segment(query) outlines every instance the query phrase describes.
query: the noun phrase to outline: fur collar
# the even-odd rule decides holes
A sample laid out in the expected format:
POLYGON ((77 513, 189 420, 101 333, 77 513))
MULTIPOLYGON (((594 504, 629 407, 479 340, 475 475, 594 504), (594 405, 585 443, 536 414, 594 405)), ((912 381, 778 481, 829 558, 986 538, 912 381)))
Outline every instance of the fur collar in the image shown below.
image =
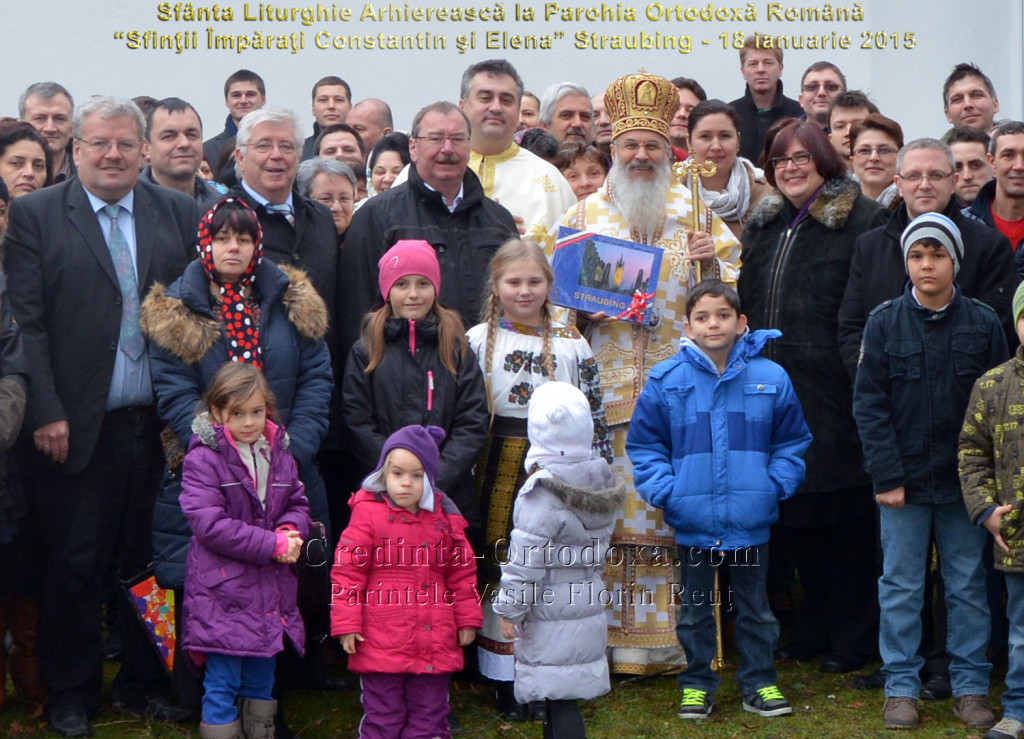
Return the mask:
MULTIPOLYGON (((194 310, 184 303, 180 297, 168 296, 166 287, 156 282, 142 305, 140 319, 142 329, 149 339, 188 364, 198 363, 222 336, 222 327, 212 313, 205 315, 194 310)), ((327 329, 327 312, 325 304, 304 272, 294 267, 278 266, 288 282, 280 299, 287 311, 288 319, 302 336, 314 340, 324 339, 327 329)))
MULTIPOLYGON (((812 204, 808 212, 809 216, 830 230, 840 230, 845 226, 860 195, 860 185, 848 176, 843 178, 826 181, 817 197, 812 204)), ((760 202, 748 221, 749 227, 757 229, 763 229, 780 215, 788 202, 776 188, 760 202)))
MULTIPOLYGON (((199 442, 215 451, 219 451, 220 445, 218 441, 218 434, 224 435, 223 427, 215 425, 209 411, 199 411, 191 423, 191 429, 198 438, 199 442)), ((280 440, 283 448, 287 448, 290 443, 290 439, 286 431, 280 440)), ((281 431, 282 427, 274 425, 272 436, 275 442, 281 431)), ((268 421, 268 425, 273 422, 268 421)))
POLYGON ((567 507, 581 512, 595 514, 605 514, 617 511, 621 509, 625 499, 625 486, 622 482, 616 481, 611 488, 597 489, 575 486, 557 477, 552 476, 543 481, 544 487, 565 503, 567 507))

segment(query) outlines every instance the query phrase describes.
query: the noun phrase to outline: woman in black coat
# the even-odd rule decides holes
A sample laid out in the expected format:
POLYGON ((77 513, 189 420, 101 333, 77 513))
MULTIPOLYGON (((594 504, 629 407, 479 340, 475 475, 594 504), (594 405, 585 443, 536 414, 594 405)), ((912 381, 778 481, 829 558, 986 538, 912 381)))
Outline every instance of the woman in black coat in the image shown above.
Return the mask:
POLYGON ((781 364, 790 376, 815 439, 806 454, 807 476, 797 495, 782 504, 773 552, 789 554, 800 575, 804 596, 791 644, 781 649, 781 658, 806 659, 824 653, 823 671, 844 672, 858 669, 877 653, 877 600, 875 560, 875 508, 852 413, 852 383, 841 361, 838 340, 838 313, 857 236, 885 221, 886 215, 877 203, 862 195, 856 182, 846 176, 846 167, 820 128, 813 123, 795 121, 777 134, 769 152, 765 178, 778 190, 764 199, 750 218, 742 235, 742 269, 738 285, 743 308, 752 329, 780 329, 783 336, 769 345, 765 355, 781 364))

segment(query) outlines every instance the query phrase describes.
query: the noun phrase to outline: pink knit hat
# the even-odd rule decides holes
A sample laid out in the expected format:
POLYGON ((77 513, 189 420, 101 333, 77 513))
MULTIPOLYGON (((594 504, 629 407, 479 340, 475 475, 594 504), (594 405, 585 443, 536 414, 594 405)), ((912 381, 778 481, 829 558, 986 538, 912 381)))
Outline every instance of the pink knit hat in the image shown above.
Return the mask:
POLYGON ((398 240, 378 261, 379 276, 378 280, 383 299, 387 301, 391 289, 396 281, 409 275, 422 275, 430 281, 434 288, 436 297, 440 295, 440 267, 433 247, 426 240, 398 240))

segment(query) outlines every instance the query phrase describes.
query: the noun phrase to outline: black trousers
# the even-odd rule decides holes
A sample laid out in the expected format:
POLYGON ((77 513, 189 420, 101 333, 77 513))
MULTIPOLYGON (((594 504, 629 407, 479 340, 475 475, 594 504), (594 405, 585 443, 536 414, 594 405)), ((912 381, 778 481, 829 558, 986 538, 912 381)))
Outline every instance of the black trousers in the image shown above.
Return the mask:
POLYGON ((784 507, 795 503, 803 507, 802 516, 783 516, 784 527, 781 533, 799 576, 804 592, 804 599, 796 614, 793 630, 795 645, 814 651, 820 651, 846 658, 874 658, 878 651, 878 612, 877 508, 869 487, 824 493, 809 494, 785 501, 784 507), (815 526, 785 526, 796 521, 804 525, 811 516, 822 522, 815 526))
MULTIPOLYGON (((116 555, 118 579, 126 579, 141 573, 152 560, 151 529, 153 506, 163 467, 163 456, 158 435, 161 424, 153 407, 139 407, 106 412, 99 438, 87 468, 76 474, 66 474, 59 467, 39 460, 29 496, 44 531, 40 554, 45 557, 45 567, 39 657, 41 675, 50 692, 48 711, 73 706, 91 713, 96 710, 102 683, 102 607, 104 599, 104 575, 116 555)), ((142 700, 167 687, 167 675, 136 614, 126 598, 121 598, 120 620, 124 652, 122 666, 113 684, 112 696, 129 702, 142 700)))

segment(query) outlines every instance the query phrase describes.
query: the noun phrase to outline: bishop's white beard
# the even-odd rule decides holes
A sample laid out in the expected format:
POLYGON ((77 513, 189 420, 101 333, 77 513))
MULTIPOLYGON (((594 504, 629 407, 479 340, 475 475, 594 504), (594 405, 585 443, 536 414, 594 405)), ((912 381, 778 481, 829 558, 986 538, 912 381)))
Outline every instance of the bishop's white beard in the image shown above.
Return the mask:
POLYGON ((634 160, 625 166, 619 161, 615 161, 608 175, 608 179, 611 183, 614 201, 622 213, 630 228, 649 239, 663 226, 665 218, 665 192, 669 186, 670 169, 667 159, 654 166, 648 162, 641 163, 634 160), (649 166, 654 167, 655 175, 653 179, 636 181, 631 178, 631 170, 639 170, 649 166))

